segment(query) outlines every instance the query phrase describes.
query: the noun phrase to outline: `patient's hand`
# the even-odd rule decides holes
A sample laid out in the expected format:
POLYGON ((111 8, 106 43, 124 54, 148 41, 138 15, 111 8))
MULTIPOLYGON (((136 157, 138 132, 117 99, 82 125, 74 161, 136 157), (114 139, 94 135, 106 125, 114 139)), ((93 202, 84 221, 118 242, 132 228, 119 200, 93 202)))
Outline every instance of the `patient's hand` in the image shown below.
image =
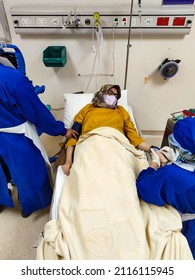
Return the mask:
POLYGON ((168 162, 167 158, 159 151, 161 150, 157 150, 155 151, 158 155, 160 159, 161 165, 161 166, 165 166, 168 162))
POLYGON ((65 175, 69 176, 70 175, 70 171, 72 164, 73 163, 68 163, 70 162, 66 163, 65 164, 61 166, 63 171, 65 175))

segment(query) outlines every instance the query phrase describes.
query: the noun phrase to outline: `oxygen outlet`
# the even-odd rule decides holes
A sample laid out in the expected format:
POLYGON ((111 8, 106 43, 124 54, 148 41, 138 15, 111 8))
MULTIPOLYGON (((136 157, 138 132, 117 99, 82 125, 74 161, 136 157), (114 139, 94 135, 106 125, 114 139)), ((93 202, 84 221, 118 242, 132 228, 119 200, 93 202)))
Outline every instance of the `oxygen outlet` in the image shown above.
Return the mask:
POLYGON ((100 22, 99 21, 95 21, 94 26, 94 27, 98 29, 100 26, 100 22))
POLYGON ((99 20, 100 18, 100 14, 97 12, 96 11, 93 15, 94 20, 99 20))

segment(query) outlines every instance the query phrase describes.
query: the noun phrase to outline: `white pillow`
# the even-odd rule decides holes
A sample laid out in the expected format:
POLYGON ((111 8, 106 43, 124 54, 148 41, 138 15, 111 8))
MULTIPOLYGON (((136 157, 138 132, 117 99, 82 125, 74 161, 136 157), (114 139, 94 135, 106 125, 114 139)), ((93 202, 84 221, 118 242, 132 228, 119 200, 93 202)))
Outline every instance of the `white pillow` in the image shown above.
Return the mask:
MULTIPOLYGON (((67 128, 70 128, 73 124, 73 120, 75 116, 86 104, 91 103, 94 93, 76 94, 68 93, 64 93, 64 102, 65 100, 64 109, 64 116, 63 120, 67 128)), ((120 105, 124 107, 127 111, 129 111, 129 107, 127 101, 127 90, 122 90, 121 93, 121 97, 118 102, 118 105, 120 105)))

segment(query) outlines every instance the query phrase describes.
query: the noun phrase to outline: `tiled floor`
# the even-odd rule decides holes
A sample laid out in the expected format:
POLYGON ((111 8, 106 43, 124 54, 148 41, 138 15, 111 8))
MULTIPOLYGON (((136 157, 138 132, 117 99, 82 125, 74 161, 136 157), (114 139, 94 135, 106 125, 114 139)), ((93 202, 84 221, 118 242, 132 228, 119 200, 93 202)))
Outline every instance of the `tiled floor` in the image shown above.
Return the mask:
POLYGON ((20 213, 21 209, 17 197, 17 191, 15 186, 12 191, 12 196, 14 203, 15 207, 14 209, 6 208, 0 213, 0 229, 1 227, 0 234, 0 260, 32 260, 36 259, 36 248, 33 247, 39 235, 43 230, 44 225, 48 221, 49 217, 49 208, 43 210, 37 211, 32 214, 27 218, 22 218, 20 213))

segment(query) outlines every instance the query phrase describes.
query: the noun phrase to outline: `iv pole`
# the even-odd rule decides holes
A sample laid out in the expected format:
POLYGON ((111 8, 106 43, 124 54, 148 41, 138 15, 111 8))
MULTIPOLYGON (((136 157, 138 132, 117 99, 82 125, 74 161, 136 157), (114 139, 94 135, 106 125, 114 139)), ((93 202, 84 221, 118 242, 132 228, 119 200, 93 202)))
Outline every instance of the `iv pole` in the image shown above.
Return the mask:
POLYGON ((125 74, 124 89, 126 89, 127 79, 128 70, 129 54, 129 50, 132 45, 130 44, 131 34, 131 26, 132 20, 133 8, 133 4, 134 0, 131 0, 130 16, 129 25, 128 41, 127 46, 126 62, 125 74))

